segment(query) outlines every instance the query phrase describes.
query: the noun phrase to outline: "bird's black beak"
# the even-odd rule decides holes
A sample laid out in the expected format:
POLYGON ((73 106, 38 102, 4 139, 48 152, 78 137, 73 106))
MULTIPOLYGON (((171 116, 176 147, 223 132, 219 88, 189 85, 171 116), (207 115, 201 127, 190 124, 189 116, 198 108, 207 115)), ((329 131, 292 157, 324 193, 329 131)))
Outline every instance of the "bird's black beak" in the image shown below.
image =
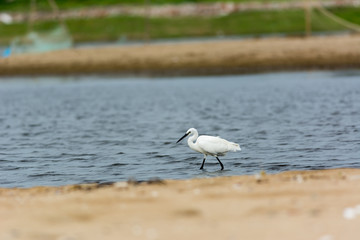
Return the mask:
POLYGON ((176 143, 180 143, 179 142, 190 134, 190 133, 191 132, 187 133, 176 142, 176 143))

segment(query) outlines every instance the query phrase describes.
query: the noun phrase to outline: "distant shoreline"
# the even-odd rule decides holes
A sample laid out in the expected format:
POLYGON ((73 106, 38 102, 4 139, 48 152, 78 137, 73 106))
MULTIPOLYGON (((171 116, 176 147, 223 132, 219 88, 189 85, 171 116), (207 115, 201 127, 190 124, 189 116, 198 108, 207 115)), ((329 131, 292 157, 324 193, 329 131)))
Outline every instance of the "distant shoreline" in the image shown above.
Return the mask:
POLYGON ((107 47, 76 49, 57 51, 40 54, 33 54, 21 55, 0 59, 0 76, 30 76, 55 75, 111 74, 141 76, 169 76, 237 74, 274 71, 309 70, 316 69, 325 70, 360 68, 360 35, 351 36, 334 36, 303 38, 279 38, 263 39, 229 40, 210 42, 201 42, 150 44, 131 46, 107 47))
MULTIPOLYGON (((254 2, 213 2, 200 2, 196 3, 192 2, 165 4, 166 5, 150 4, 149 6, 143 5, 124 4, 84 7, 80 9, 79 8, 63 9, 59 11, 59 16, 56 16, 52 11, 40 11, 34 12, 33 17, 35 21, 52 21, 58 18, 63 20, 72 19, 95 18, 111 17, 124 15, 129 16, 154 17, 172 17, 207 16, 222 16, 240 12, 253 11, 268 11, 279 10, 300 9, 304 9, 304 3, 301 1, 295 1, 289 2, 285 1, 271 2, 262 1, 254 2)), ((359 2, 358 0, 342 0, 341 2, 334 0, 327 0, 325 3, 327 8, 332 7, 353 7, 358 6, 359 2)), ((21 11, 19 12, 9 12, 13 20, 16 23, 28 21, 28 15, 27 11, 21 11)), ((321 7, 323 3, 316 1, 309 1, 308 4, 313 8, 321 7)))

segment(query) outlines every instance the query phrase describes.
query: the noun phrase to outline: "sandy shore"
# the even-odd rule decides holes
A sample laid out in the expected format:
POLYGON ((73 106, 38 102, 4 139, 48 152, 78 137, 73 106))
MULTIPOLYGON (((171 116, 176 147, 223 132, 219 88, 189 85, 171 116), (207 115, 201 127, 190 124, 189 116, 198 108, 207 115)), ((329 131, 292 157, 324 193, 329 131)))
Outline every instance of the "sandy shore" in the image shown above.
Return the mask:
POLYGON ((135 184, 122 182, 107 186, 89 185, 82 185, 58 187, 37 187, 29 189, 0 189, 0 239, 59 239, 63 240, 90 239, 250 239, 294 239, 335 240, 339 239, 358 240, 360 235, 360 169, 336 169, 317 171, 285 172, 277 175, 243 176, 158 182, 135 184))
POLYGON ((349 36, 318 37, 306 38, 276 38, 253 40, 244 40, 201 42, 194 42, 171 44, 153 44, 137 46, 105 47, 82 49, 74 49, 38 54, 32 54, 16 56, 0 60, 0 75, 46 75, 69 74, 105 74, 156 75, 189 75, 246 73, 264 71, 314 69, 327 69, 360 68, 360 35, 349 36))

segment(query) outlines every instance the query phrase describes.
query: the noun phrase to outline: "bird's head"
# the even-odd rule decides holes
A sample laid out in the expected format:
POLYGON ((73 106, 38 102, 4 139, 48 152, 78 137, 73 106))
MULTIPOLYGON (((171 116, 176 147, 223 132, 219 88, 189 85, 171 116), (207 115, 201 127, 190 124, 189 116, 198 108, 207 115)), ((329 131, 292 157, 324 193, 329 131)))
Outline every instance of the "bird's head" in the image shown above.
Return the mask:
POLYGON ((187 130, 186 134, 190 135, 194 134, 196 134, 194 133, 198 131, 194 128, 191 128, 187 130))
POLYGON ((181 140, 190 135, 197 133, 197 130, 195 128, 191 128, 187 130, 184 136, 183 136, 175 143, 179 143, 181 140))

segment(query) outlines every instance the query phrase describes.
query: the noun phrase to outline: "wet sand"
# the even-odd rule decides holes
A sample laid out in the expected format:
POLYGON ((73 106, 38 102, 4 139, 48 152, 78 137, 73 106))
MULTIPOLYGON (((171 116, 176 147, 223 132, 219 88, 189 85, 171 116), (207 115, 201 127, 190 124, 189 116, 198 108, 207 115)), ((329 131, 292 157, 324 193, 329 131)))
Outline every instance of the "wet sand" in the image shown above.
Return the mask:
POLYGON ((0 59, 0 75, 4 76, 29 75, 93 74, 156 75, 195 75, 247 73, 267 71, 325 69, 360 68, 360 35, 347 36, 314 37, 308 38, 277 38, 240 40, 176 43, 170 44, 153 44, 133 46, 105 47, 63 50, 40 54, 30 54, 14 56, 4 59, 0 59))
POLYGON ((331 170, 286 172, 274 175, 242 176, 184 180, 172 180, 141 184, 123 182, 101 186, 94 184, 57 187, 38 187, 27 189, 0 189, 0 239, 62 239, 197 239, 296 239, 333 240, 337 239, 358 240, 360 235, 360 169, 335 169, 331 170))

